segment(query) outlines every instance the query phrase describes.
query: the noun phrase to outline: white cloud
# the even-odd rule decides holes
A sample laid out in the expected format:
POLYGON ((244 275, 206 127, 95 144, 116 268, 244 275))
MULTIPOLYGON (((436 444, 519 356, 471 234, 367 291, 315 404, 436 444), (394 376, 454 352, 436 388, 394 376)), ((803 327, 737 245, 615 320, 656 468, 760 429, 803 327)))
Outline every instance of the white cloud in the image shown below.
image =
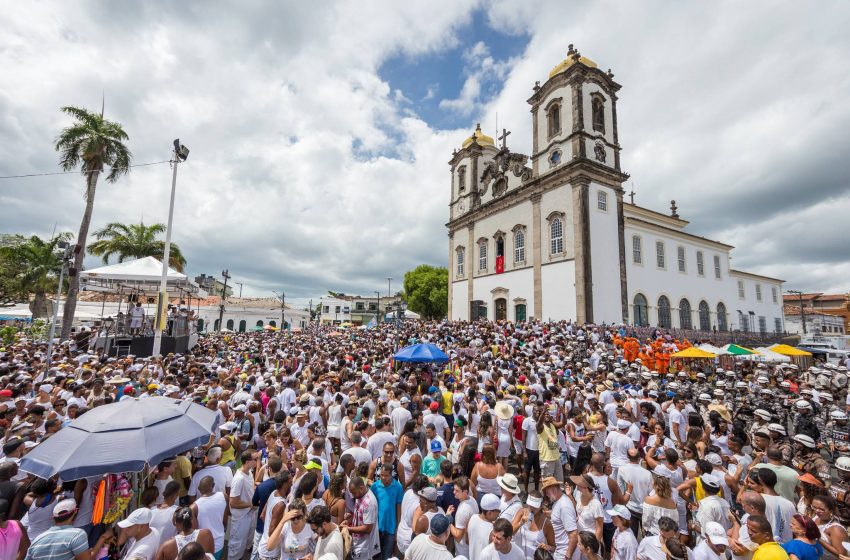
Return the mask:
MULTIPOLYGON (((250 294, 282 288, 294 296, 318 295, 329 289, 370 292, 419 262, 445 263, 448 185, 446 161, 469 131, 435 130, 417 116, 405 92, 379 78, 378 69, 387 58, 427 56, 457 47, 479 2, 364 3, 351 0, 327 4, 244 2, 236 13, 229 4, 126 3, 107 11, 97 2, 24 4, 0 14, 0 64, 7 78, 0 82, 0 175, 56 169, 55 136, 69 122, 57 109, 70 103, 97 109, 105 91, 107 116, 126 124, 137 163, 167 159, 172 138, 180 137, 193 152, 180 171, 174 236, 188 257, 190 273, 215 273, 227 267, 250 294)), ((604 69, 611 66, 623 87, 618 107, 623 166, 632 175, 639 203, 663 210, 674 197, 694 230, 737 245, 735 265, 786 278, 799 288, 838 288, 848 272, 845 250, 832 241, 849 237, 847 192, 850 113, 848 10, 827 4, 815 12, 798 3, 725 2, 669 6, 668 2, 578 4, 541 0, 495 0, 486 4, 487 19, 497 30, 530 35, 526 50, 511 60, 497 60, 483 41, 464 50, 465 82, 459 93, 430 84, 425 97, 457 95, 440 103, 447 112, 484 123, 498 122, 511 130, 512 147, 530 153, 531 123, 526 100, 536 79, 542 81, 572 43, 604 69)), ((49 234, 53 227, 76 232, 84 203, 79 175, 0 182, 4 230, 49 234)), ((166 221, 170 175, 168 166, 136 168, 126 180, 99 186, 93 228, 110 221, 166 221)))

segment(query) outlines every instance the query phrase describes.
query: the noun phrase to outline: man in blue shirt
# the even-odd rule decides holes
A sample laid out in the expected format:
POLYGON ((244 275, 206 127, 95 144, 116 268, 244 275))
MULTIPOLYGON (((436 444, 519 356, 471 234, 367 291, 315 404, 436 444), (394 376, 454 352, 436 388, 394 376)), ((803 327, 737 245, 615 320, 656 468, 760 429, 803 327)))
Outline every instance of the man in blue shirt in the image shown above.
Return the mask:
POLYGON ((401 505, 403 498, 404 490, 399 482, 392 477, 393 467, 392 463, 383 463, 379 479, 370 487, 378 502, 378 524, 381 550, 380 555, 381 560, 386 560, 392 557, 394 550, 396 529, 401 516, 401 505))

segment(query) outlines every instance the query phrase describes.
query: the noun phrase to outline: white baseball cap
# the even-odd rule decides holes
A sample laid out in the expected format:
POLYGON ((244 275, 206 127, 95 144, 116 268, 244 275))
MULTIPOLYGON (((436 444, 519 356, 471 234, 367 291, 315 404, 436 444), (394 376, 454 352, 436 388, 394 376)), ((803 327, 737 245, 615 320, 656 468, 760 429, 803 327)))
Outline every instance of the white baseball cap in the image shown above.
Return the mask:
POLYGON ((618 504, 605 512, 610 516, 618 516, 626 520, 630 520, 631 516, 630 512, 624 505, 618 504))
POLYGON ((147 508, 140 508, 135 510, 125 519, 117 523, 118 526, 122 528, 127 528, 134 525, 142 525, 150 523, 152 516, 151 510, 147 508))
POLYGON ((716 522, 712 521, 707 523, 704 532, 705 537, 714 545, 724 545, 728 546, 729 543, 726 532, 723 527, 723 526, 716 522))

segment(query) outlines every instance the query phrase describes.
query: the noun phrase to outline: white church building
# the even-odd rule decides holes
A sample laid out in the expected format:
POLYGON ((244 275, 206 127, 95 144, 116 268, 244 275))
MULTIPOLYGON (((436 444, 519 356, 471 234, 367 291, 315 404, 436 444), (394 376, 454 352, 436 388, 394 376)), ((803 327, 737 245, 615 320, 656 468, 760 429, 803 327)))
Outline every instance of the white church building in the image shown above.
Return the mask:
POLYGON ((731 245, 689 233, 673 202, 669 213, 654 211, 624 200, 624 182, 629 178, 621 169, 617 122, 617 85, 610 70, 606 73, 571 47, 566 59, 553 68, 544 84, 536 83, 529 99, 533 128, 531 156, 509 151, 504 130, 500 146, 478 128, 451 157, 451 194, 449 223, 449 318, 455 320, 560 320, 569 319, 584 323, 619 323, 717 331, 783 332, 782 280, 731 269, 731 245))

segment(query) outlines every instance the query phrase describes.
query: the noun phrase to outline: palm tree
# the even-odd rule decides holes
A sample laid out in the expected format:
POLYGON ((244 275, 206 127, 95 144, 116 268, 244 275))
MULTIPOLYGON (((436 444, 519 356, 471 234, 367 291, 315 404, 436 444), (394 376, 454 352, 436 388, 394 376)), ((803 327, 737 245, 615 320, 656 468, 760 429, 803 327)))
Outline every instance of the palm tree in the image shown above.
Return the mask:
MULTIPOLYGON (((110 223, 93 234, 98 239, 89 246, 89 254, 102 257, 104 264, 108 263, 111 256, 117 255, 119 263, 129 259, 152 256, 162 261, 164 250, 164 241, 156 239, 157 235, 164 233, 166 229, 165 225, 161 223, 146 226, 143 222, 139 224, 110 223)), ((170 246, 169 265, 173 268, 181 272, 187 264, 178 246, 173 241, 170 246)))
MULTIPOLYGON (((78 272, 82 270, 87 238, 92 216, 96 188, 99 175, 109 167, 109 172, 106 176, 107 182, 114 183, 121 176, 128 173, 133 156, 125 144, 128 137, 121 124, 104 119, 103 111, 99 114, 78 107, 66 106, 60 110, 74 118, 74 123, 62 131, 55 144, 55 148, 60 154, 60 166, 66 172, 79 167, 86 180, 86 206, 76 241, 81 250, 75 254, 74 269, 78 272)), ((76 306, 79 289, 79 274, 70 275, 70 284, 64 308, 61 336, 63 340, 69 337, 76 306)))
POLYGON ((47 294, 56 290, 62 264, 62 259, 58 246, 59 242, 71 240, 72 234, 68 232, 59 234, 48 240, 44 240, 37 236, 27 238, 19 237, 15 242, 1 248, 3 256, 21 265, 17 280, 21 295, 33 295, 30 307, 34 318, 49 317, 50 313, 47 303, 47 294))

